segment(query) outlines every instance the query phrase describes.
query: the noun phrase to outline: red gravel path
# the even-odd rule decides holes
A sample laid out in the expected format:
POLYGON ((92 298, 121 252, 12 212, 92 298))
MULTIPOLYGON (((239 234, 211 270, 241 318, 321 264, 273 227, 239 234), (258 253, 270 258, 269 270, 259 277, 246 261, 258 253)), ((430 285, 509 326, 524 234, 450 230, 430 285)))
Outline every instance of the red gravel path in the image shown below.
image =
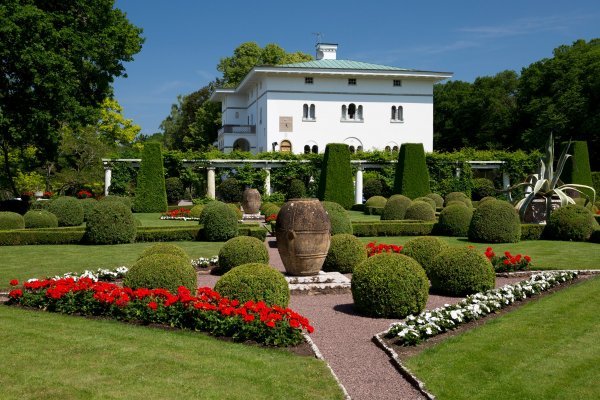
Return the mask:
MULTIPOLYGON (((348 392, 352 399, 423 399, 424 397, 405 380, 390 362, 388 356, 371 341, 374 335, 387 329, 394 320, 388 319, 376 319, 359 316, 353 312, 351 294, 330 294, 326 295, 293 295, 289 307, 309 318, 315 330, 311 337, 348 392)), ((285 271, 276 247, 274 238, 267 238, 266 244, 269 251, 271 265, 279 270, 285 271)), ((461 299, 430 295, 426 308, 431 309, 447 303, 457 302, 461 299)), ((219 277, 209 275, 200 275, 199 286, 213 286, 219 277)), ((519 281, 524 278, 497 278, 497 286, 519 281)))

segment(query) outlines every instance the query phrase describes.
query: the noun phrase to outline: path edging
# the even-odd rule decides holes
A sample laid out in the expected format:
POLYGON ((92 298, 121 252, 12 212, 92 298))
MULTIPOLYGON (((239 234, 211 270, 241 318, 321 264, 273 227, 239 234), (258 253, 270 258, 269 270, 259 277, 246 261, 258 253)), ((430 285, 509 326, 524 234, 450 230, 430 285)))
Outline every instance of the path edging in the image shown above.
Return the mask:
POLYGON ((305 339, 311 348, 316 358, 323 361, 327 367, 330 371, 336 382, 342 391, 345 399, 348 400, 352 400, 348 393, 346 389, 330 365, 324 357, 320 351, 317 346, 307 333, 302 333, 305 339))
POLYGON ((386 331, 375 334, 371 340, 386 353, 390 358, 393 365, 409 383, 423 395, 427 400, 436 400, 435 396, 426 390, 425 384, 416 377, 401 361, 394 349, 387 345, 382 338, 387 332, 386 331))

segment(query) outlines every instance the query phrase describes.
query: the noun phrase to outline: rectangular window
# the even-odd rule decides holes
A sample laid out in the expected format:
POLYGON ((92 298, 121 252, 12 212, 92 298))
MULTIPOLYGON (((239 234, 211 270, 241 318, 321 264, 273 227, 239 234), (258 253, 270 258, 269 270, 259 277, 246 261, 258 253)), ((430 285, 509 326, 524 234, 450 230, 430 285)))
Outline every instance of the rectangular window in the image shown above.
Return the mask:
POLYGON ((348 85, 356 85, 357 83, 357 82, 356 78, 349 78, 348 81, 348 85))
POLYGON ((305 77, 305 84, 313 84, 313 77, 305 77))
POLYGON ((402 86, 402 81, 400 80, 393 80, 393 85, 394 87, 398 87, 402 86))

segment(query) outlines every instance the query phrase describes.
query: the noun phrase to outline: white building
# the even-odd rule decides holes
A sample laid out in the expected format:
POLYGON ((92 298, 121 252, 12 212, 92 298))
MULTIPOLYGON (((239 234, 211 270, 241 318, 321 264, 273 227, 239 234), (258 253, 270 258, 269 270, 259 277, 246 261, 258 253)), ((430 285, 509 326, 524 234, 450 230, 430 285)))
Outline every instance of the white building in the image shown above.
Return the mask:
POLYGON ((264 151, 323 152, 327 143, 347 143, 351 150, 397 150, 402 143, 423 143, 426 151, 433 151, 433 83, 451 77, 452 73, 422 71, 337 59, 337 44, 319 43, 317 47, 317 59, 313 61, 274 66, 258 66, 252 69, 236 89, 216 89, 210 100, 222 103, 222 126, 218 135, 218 149, 227 152, 238 149, 255 153, 264 151))

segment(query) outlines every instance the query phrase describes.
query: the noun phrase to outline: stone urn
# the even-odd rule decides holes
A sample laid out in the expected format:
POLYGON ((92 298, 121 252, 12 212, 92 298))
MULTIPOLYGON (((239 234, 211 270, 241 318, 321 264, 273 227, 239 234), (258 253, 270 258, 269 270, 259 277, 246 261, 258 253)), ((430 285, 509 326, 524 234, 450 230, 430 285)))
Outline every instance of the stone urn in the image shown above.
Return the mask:
POLYGON ((248 188, 243 192, 242 201, 242 207, 245 214, 255 214, 259 213, 260 208, 261 204, 261 196, 258 190, 252 188, 248 188))
MULTIPOLYGON (((547 220, 546 199, 544 198, 535 198, 530 204, 526 211, 522 222, 527 223, 540 224, 540 223, 544 224, 547 220)), ((552 198, 552 211, 558 209, 561 205, 560 199, 556 198, 552 198)))
POLYGON ((283 205, 278 215, 275 230, 278 250, 287 273, 294 276, 306 276, 317 275, 321 269, 326 257, 330 244, 330 220, 328 215, 318 199, 302 198, 304 199, 292 199, 283 205))

